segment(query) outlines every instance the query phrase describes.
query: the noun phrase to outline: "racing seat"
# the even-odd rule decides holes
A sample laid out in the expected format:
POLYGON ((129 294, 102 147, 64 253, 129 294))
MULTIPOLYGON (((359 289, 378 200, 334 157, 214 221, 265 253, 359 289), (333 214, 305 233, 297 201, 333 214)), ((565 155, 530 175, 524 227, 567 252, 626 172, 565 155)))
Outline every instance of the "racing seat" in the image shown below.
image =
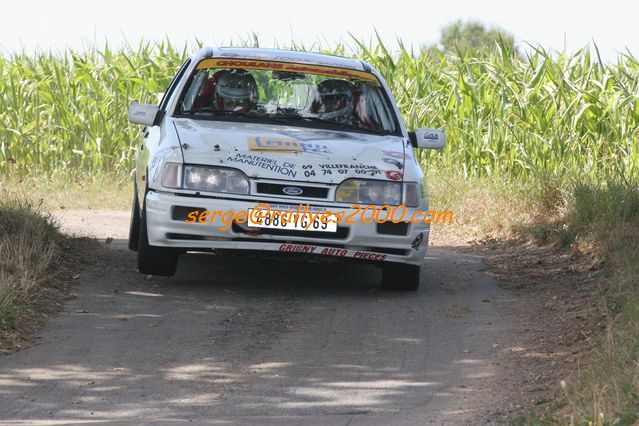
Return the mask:
POLYGON ((356 84, 353 90, 353 115, 356 121, 364 125, 365 128, 370 129, 375 129, 379 126, 375 122, 370 119, 370 115, 368 111, 366 96, 362 91, 356 84))
POLYGON ((209 107, 215 108, 215 104, 214 100, 215 94, 215 90, 217 83, 219 79, 226 71, 222 70, 215 73, 208 80, 205 84, 203 84, 193 104, 193 109, 197 110, 209 107))

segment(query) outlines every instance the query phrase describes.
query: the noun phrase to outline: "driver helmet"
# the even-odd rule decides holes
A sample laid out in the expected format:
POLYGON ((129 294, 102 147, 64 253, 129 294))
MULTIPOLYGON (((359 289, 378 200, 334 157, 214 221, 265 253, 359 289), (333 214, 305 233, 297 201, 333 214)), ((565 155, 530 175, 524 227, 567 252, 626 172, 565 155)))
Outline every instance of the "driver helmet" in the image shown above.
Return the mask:
POLYGON ((245 112, 250 110, 257 104, 258 96, 257 84, 253 76, 247 71, 243 69, 234 69, 228 71, 221 75, 217 81, 215 88, 215 98, 217 107, 221 111, 240 111, 245 112))
POLYGON ((319 97, 318 102, 314 102, 313 108, 313 112, 323 119, 330 119, 346 118, 352 113, 353 107, 353 89, 352 84, 344 80, 325 80, 317 85, 317 90, 319 97))

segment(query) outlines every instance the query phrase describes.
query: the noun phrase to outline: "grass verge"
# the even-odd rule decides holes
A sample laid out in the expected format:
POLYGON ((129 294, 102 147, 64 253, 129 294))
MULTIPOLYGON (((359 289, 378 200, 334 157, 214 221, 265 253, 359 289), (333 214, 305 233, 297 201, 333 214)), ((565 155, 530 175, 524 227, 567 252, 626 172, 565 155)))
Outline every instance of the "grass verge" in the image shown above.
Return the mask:
MULTIPOLYGON (((551 179, 541 179, 519 183, 497 177, 466 178, 435 170, 429 173, 432 207, 452 209, 456 212, 456 224, 434 226, 433 239, 440 244, 500 242, 502 249, 516 241, 517 245, 502 251, 493 270, 503 277, 510 274, 524 298, 545 297, 549 294, 557 295, 563 304, 556 316, 547 319, 548 335, 554 326, 553 321, 564 322, 551 332, 561 335, 562 342, 547 350, 569 359, 564 369, 552 376, 548 384, 550 391, 549 404, 531 408, 522 423, 616 425, 632 425, 639 421, 639 191, 637 183, 610 179, 561 182, 551 179), (566 333, 572 333, 577 339, 566 345, 566 333), (525 279, 533 270, 540 279, 525 279), (580 320, 570 324, 570 314, 580 320), (585 330, 592 330, 592 334, 580 335, 585 330), (567 318, 565 306, 571 306, 567 318), (584 346, 592 348, 581 353, 584 346)), ((552 297, 542 302, 543 315, 551 315, 552 297)))
POLYGON ((7 327, 16 327, 16 316, 25 309, 42 291, 44 283, 51 279, 54 272, 54 265, 58 264, 60 255, 60 243, 62 238, 50 216, 41 214, 31 203, 22 201, 11 195, 5 193, 0 204, 0 251, 3 255, 0 261, 0 326, 7 327))
POLYGON ((431 209, 453 209, 455 219, 453 224, 434 224, 432 235, 435 241, 441 244, 456 245, 494 239, 503 240, 511 239, 522 235, 522 230, 532 229, 557 222, 566 209, 566 194, 562 191, 560 182, 548 179, 535 182, 520 180, 513 180, 499 176, 466 176, 439 169, 430 169, 427 174, 431 209))
POLYGON ((0 199, 0 283, 0 353, 8 353, 20 348, 22 343, 49 313, 55 312, 61 305, 60 300, 68 296, 68 283, 73 279, 73 253, 77 252, 78 244, 87 245, 88 239, 70 240, 60 233, 51 215, 43 212, 41 204, 34 204, 27 198, 2 188, 0 199))
POLYGON ((96 175, 90 178, 71 178, 67 175, 61 173, 48 176, 30 176, 18 177, 14 175, 0 175, 0 191, 10 192, 16 194, 20 194, 21 198, 32 205, 37 205, 41 211, 52 211, 68 209, 96 209, 129 210, 132 197, 132 181, 130 177, 96 175))
POLYGON ((607 183, 580 183, 575 186, 574 202, 567 220, 567 225, 577 240, 588 241, 600 251, 606 260, 608 276, 600 285, 596 294, 596 306, 605 323, 605 330, 596 340, 595 348, 585 365, 565 386, 563 397, 564 407, 557 413, 561 421, 598 425, 632 425, 639 421, 639 188, 636 182, 612 182, 607 183))

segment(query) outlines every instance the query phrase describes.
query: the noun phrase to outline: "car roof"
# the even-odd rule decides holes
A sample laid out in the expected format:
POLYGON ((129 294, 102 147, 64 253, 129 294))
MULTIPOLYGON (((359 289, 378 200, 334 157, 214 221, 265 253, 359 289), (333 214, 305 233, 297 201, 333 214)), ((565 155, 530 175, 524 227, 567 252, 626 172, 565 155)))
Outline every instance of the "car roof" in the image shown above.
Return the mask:
POLYGON ((197 61, 205 58, 209 58, 213 57, 247 59, 269 61, 277 61, 321 65, 365 71, 371 71, 369 66, 361 60, 354 59, 331 55, 279 49, 254 48, 234 47, 222 47, 216 48, 210 47, 206 47, 197 52, 192 58, 197 61))

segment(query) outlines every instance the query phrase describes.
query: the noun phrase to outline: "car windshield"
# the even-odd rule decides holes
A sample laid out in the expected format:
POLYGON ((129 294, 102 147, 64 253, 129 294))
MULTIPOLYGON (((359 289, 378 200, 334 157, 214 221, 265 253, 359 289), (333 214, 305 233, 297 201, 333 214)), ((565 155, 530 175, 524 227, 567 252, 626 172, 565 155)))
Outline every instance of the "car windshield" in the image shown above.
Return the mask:
POLYGON ((396 132, 394 116, 378 79, 371 73, 360 71, 326 66, 244 60, 206 59, 199 63, 181 95, 175 115, 217 120, 237 120, 317 127, 326 127, 352 131, 360 131, 387 134, 396 132))

